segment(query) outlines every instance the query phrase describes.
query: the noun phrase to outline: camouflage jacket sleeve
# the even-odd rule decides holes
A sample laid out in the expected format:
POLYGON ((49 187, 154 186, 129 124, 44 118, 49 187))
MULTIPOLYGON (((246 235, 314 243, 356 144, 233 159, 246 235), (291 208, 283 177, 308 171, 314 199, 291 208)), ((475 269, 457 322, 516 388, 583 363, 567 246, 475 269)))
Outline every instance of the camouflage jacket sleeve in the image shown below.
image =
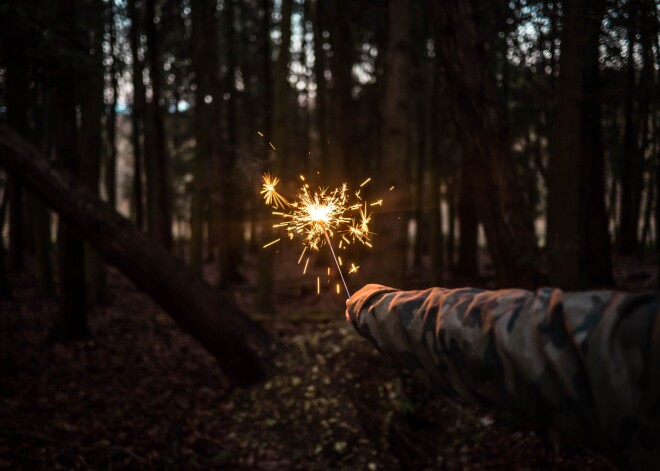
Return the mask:
POLYGON ((495 291, 433 288, 421 291, 402 291, 378 285, 367 285, 347 300, 347 320, 383 354, 414 373, 427 379, 437 389, 462 402, 500 407, 542 422, 613 458, 620 465, 646 469, 649 464, 660 465, 660 293, 630 294, 608 291, 565 293, 557 289, 543 288, 536 292, 514 289, 495 291))

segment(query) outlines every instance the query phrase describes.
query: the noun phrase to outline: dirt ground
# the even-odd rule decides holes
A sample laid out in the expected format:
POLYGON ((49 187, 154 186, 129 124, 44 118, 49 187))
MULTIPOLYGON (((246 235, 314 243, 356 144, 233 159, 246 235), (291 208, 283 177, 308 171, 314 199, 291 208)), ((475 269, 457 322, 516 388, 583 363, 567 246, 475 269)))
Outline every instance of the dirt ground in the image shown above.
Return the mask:
MULTIPOLYGON (((506 414, 459 406, 441 397, 388 363, 343 320, 343 301, 338 296, 317 296, 300 288, 280 295, 280 310, 275 317, 259 317, 281 343, 270 379, 250 389, 229 389, 213 359, 175 325, 167 315, 114 269, 110 277, 110 300, 90 312, 91 337, 84 342, 54 345, 46 341, 57 306, 36 296, 30 274, 13 279, 14 300, 0 303, 0 469, 217 469, 310 470, 535 469, 612 469, 608 463, 580 448, 506 414)), ((655 272, 633 260, 618 262, 621 285, 631 290, 653 285, 655 272)), ((251 283, 236 288, 235 299, 250 311, 251 283)))

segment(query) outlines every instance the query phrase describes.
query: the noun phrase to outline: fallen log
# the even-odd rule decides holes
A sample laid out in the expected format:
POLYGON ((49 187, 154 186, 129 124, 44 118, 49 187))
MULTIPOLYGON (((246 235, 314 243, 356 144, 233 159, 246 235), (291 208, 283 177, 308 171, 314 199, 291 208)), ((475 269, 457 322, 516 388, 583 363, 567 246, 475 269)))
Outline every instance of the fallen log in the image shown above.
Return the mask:
POLYGON ((6 125, 0 125, 0 164, 10 173, 18 176, 55 211, 90 243, 107 262, 115 266, 153 299, 188 333, 216 358, 220 367, 232 383, 239 386, 247 386, 261 379, 265 373, 263 361, 258 352, 270 348, 270 337, 266 330, 244 313, 232 301, 194 274, 183 261, 146 236, 133 224, 112 209, 91 192, 57 169, 31 144, 6 125))

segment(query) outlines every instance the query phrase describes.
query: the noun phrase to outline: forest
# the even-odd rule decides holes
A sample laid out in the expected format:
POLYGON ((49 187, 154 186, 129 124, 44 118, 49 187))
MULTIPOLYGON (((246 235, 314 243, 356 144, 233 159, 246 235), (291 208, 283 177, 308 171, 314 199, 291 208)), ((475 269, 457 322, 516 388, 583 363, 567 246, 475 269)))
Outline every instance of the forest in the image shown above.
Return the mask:
POLYGON ((0 0, 0 468, 13 469, 540 469, 615 469, 611 462, 545 426, 506 411, 455 404, 382 356, 345 321, 346 299, 368 282, 412 291, 431 287, 609 289, 631 292, 658 291, 660 283, 660 4, 653 0, 351 0, 0 0), (338 197, 352 214, 314 235, 292 218, 305 196, 338 197))

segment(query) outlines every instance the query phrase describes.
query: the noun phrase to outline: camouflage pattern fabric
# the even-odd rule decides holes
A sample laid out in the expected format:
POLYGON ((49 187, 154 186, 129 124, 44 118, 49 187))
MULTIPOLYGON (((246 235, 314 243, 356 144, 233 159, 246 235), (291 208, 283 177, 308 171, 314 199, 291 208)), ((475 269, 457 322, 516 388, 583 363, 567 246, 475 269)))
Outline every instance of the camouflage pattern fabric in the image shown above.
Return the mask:
POLYGON ((461 402, 503 408, 543 423, 609 457, 619 466, 636 469, 660 469, 660 293, 628 294, 614 291, 566 292, 551 288, 543 288, 533 292, 517 289, 489 291, 470 288, 454 289, 435 288, 419 291, 403 291, 379 285, 366 285, 347 301, 347 320, 384 355, 429 382, 436 389, 461 402))

